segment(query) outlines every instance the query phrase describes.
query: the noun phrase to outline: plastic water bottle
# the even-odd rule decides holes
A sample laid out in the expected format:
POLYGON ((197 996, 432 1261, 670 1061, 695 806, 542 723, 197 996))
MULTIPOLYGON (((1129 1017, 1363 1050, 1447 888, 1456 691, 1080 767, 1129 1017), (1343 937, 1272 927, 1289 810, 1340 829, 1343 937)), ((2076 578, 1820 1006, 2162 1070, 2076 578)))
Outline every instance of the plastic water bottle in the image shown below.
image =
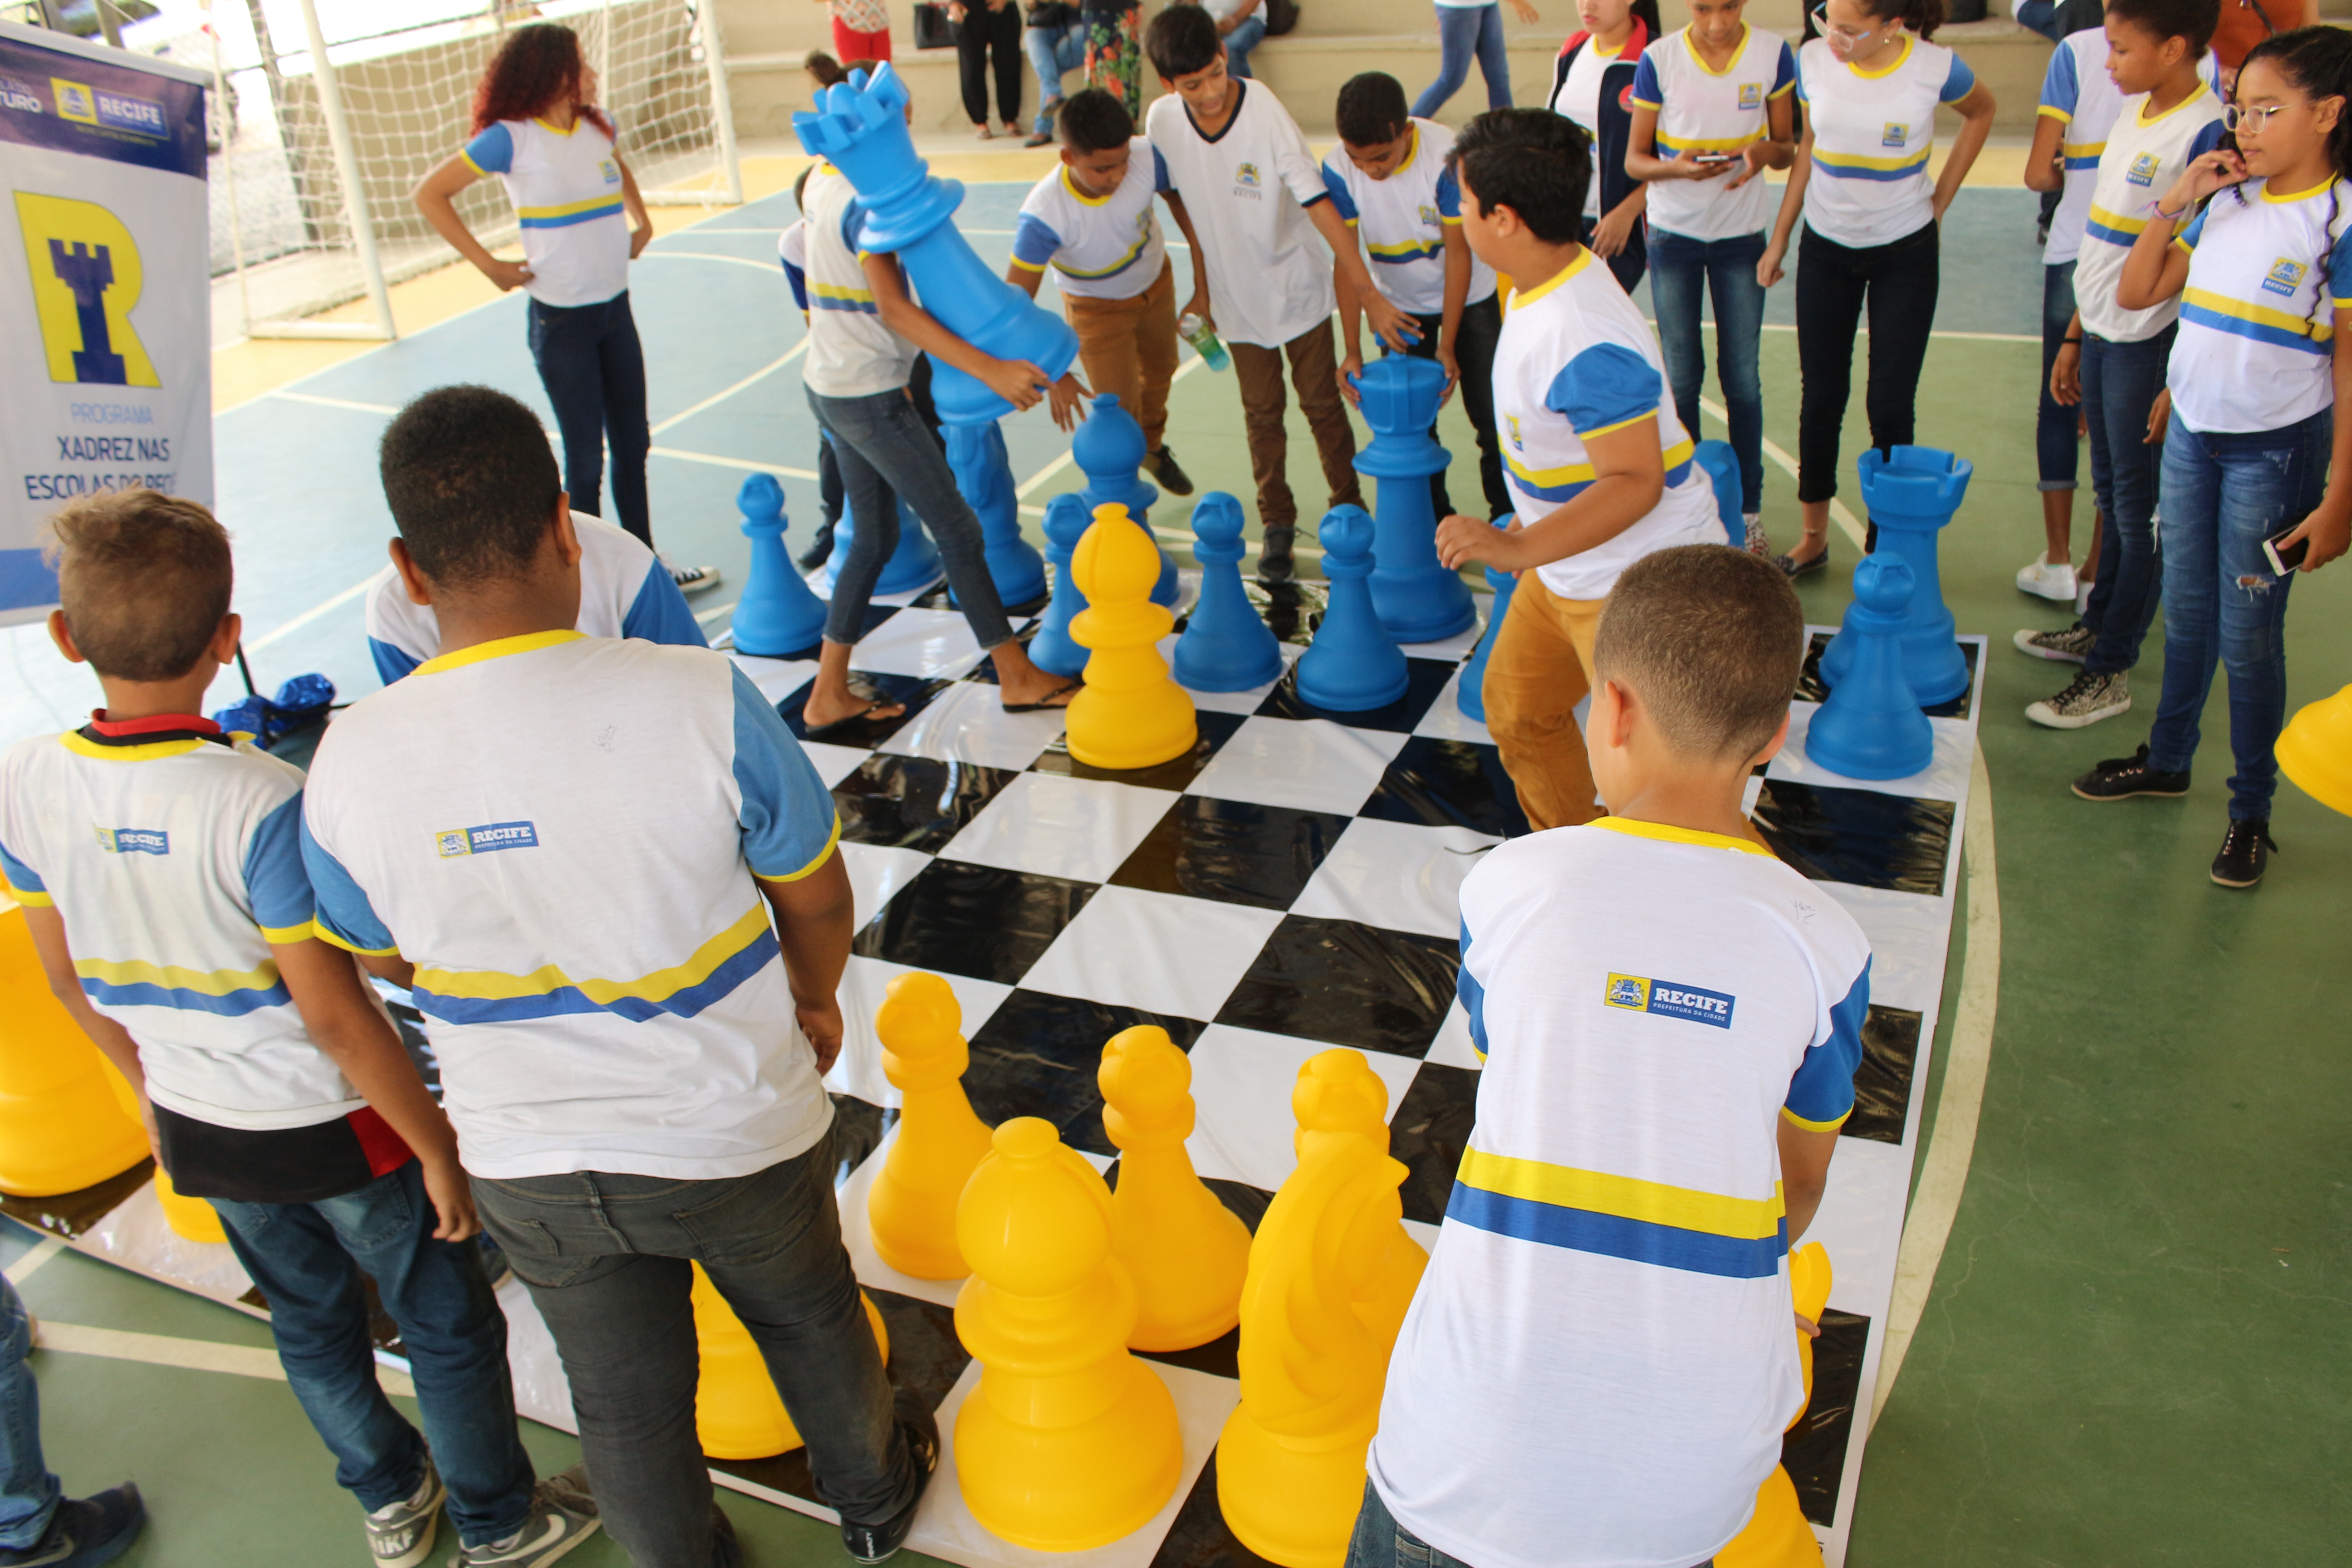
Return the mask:
POLYGON ((1200 316, 1189 313, 1181 317, 1178 324, 1179 333, 1209 364, 1213 372, 1223 372, 1231 367, 1230 355, 1213 329, 1200 316))

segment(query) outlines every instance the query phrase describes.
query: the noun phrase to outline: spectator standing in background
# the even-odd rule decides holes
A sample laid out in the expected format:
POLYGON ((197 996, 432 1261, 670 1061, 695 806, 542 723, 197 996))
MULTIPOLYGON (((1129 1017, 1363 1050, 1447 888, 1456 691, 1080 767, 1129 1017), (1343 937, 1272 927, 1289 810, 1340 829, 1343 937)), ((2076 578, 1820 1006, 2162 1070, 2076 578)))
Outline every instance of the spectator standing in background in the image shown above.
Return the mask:
POLYGON ((1198 0, 1215 20, 1218 31, 1224 41, 1228 75, 1246 79, 1251 78, 1249 59, 1251 52, 1268 34, 1263 0, 1198 0))
POLYGON ((2210 47, 2221 64, 2224 99, 2233 96, 2236 73, 2251 50, 2273 34, 2321 25, 2319 0, 2221 0, 2220 20, 2210 47))
POLYGON ((887 12, 884 0, 818 0, 828 5, 835 55, 844 68, 886 61, 892 59, 887 12))
MULTIPOLYGON (((1513 107, 1500 0, 1435 0, 1441 50, 1440 75, 1418 98, 1410 110, 1414 118, 1432 119, 1465 83, 1475 56, 1486 87, 1489 110, 1513 107)), ((1524 24, 1539 20, 1538 11, 1527 0, 1510 0, 1514 12, 1524 24)))
POLYGON ((1023 46, 1040 83, 1041 102, 1025 147, 1047 145, 1055 141, 1054 117, 1063 102, 1062 78, 1067 71, 1080 68, 1086 58, 1087 26, 1078 6, 1065 0, 1034 0, 1028 7, 1023 46))
POLYGON ((971 4, 951 3, 947 6, 958 50, 963 106, 982 141, 992 136, 988 119, 988 80, 992 58, 999 112, 1006 137, 1020 137, 1019 111, 1022 94, 1022 18, 1016 0, 971 0, 971 4))
POLYGON ((1141 119, 1140 80, 1141 46, 1140 0, 1082 0, 1081 5, 1087 34, 1085 63, 1088 86, 1104 89, 1120 100, 1132 118, 1141 119))

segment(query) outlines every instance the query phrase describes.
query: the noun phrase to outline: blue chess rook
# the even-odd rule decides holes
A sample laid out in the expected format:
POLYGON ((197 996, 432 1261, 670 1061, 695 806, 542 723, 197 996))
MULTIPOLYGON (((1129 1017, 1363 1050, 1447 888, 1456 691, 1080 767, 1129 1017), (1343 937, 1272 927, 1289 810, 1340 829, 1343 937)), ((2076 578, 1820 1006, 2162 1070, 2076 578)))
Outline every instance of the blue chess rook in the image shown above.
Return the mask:
MULTIPOLYGON (((1090 521, 1095 508, 1108 503, 1125 507, 1130 519, 1149 532, 1148 509, 1160 497, 1157 489, 1140 478, 1139 468, 1147 450, 1140 425, 1122 407, 1117 395, 1106 394, 1095 397, 1090 412, 1072 438, 1072 458, 1089 481, 1079 493, 1090 521)), ((1164 606, 1174 604, 1179 581, 1172 559, 1160 549, 1161 570, 1150 595, 1151 602, 1164 606)))
POLYGON ((1171 672, 1180 685, 1197 690, 1221 692, 1247 690, 1277 680, 1284 668, 1278 640, 1246 596, 1238 564, 1246 552, 1241 539, 1244 521, 1240 501, 1228 492, 1211 491, 1202 497, 1192 514, 1195 557, 1202 565, 1201 594, 1174 651, 1171 672))
MULTIPOLYGON (((1464 714, 1484 724, 1486 718, 1483 697, 1483 680, 1495 643, 1507 616, 1517 577, 1488 565, 1483 571, 1493 595, 1486 626, 1468 663, 1464 668, 1456 682, 1456 705, 1464 714)), ((1496 521, 1497 528, 1507 526, 1513 519, 1508 514, 1496 521)))
POLYGON ((1360 508, 1344 504, 1326 513, 1319 529, 1325 574, 1329 584, 1326 612, 1311 645, 1297 664, 1297 686, 1299 696, 1311 706, 1339 712, 1354 712, 1382 707, 1404 695, 1409 683, 1408 663, 1393 637, 1381 626, 1367 581, 1375 570, 1373 520, 1360 508))
POLYGON ((1437 557, 1433 541, 1437 524, 1429 477, 1446 468, 1452 458, 1430 434, 1446 384, 1445 372, 1433 361, 1392 354, 1365 366, 1355 382, 1372 441, 1354 460, 1356 470, 1377 480, 1375 568, 1369 581, 1371 599, 1382 626, 1400 643, 1420 643, 1452 637, 1470 627, 1476 617, 1472 595, 1456 573, 1446 571, 1437 557))
POLYGON ((1043 556, 1021 535, 1017 500, 1006 447, 1000 426, 993 420, 976 424, 944 424, 947 461, 961 493, 980 521, 985 546, 985 562, 1002 604, 1008 606, 1027 605, 1045 596, 1047 585, 1043 556))
POLYGON ((782 487, 773 476, 756 472, 743 480, 737 498, 743 532, 751 542, 751 565, 732 618, 732 644, 738 652, 759 657, 779 657, 808 648, 820 640, 827 613, 825 604, 812 592, 797 572, 783 542, 787 527, 782 487))
POLYGON ((1090 650, 1074 639, 1069 629, 1072 619, 1089 605, 1071 570, 1075 551, 1093 521, 1086 502, 1078 493, 1065 493, 1047 502, 1043 526, 1048 541, 1046 558, 1052 565, 1053 595, 1028 650, 1032 662, 1048 672, 1066 678, 1077 677, 1085 669, 1090 650))
POLYGON ((1916 578, 1907 564, 1895 554, 1881 552, 1866 557, 1854 568, 1853 602, 1841 637, 1850 647, 1847 669, 1810 722, 1803 747, 1807 760, 1833 773, 1854 779, 1881 780, 1907 777, 1926 770, 1934 757, 1933 728, 1906 677, 1904 645, 1916 593, 1916 578))
MULTIPOLYGON (((1970 675, 1957 641, 1955 621, 1941 595, 1937 556, 1938 535, 1962 504, 1973 465, 1945 451, 1916 447, 1895 447, 1888 456, 1874 448, 1864 452, 1859 461, 1862 493, 1869 517, 1877 529, 1877 553, 1897 556, 1908 566, 1916 584, 1902 642, 1905 673, 1922 705, 1934 706, 1957 699, 1969 689, 1970 675)), ((1853 653, 1843 629, 1824 651, 1821 665, 1822 679, 1832 686, 1843 678, 1853 653)))
MULTIPOLYGON (((940 581, 944 570, 937 551, 908 504, 894 497, 898 538, 873 591, 881 596, 916 593, 940 581)), ((856 531, 854 508, 845 508, 835 525, 834 547, 824 568, 832 581, 837 581, 846 563, 856 531)))

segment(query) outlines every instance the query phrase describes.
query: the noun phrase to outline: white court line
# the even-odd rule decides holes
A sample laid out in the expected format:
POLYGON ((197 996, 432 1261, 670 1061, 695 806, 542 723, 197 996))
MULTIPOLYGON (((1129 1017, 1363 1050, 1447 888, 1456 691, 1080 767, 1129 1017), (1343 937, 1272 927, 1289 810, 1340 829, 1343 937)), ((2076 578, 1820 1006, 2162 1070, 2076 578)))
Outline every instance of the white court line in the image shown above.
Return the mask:
POLYGON ((10 1283, 20 1285, 65 1248, 65 1242, 55 1235, 44 1237, 5 1270, 5 1277, 10 1283))
POLYGON ((363 412, 389 416, 396 414, 398 409, 389 405, 282 390, 278 390, 263 395, 280 399, 322 406, 363 412))
MULTIPOLYGON (((2042 340, 2037 335, 1955 331, 1930 331, 1930 339, 1937 339, 2040 344, 2042 340)), ((1798 330, 1793 324, 1760 323, 1760 330, 1780 332, 1793 332, 1798 330)), ((1869 330, 1866 324, 1857 327, 1857 336, 1868 336, 1869 330)), ((1655 318, 1645 318, 1654 330, 1656 326, 1655 318)), ((1702 324, 1711 328, 1716 324, 1710 320, 1702 324)))
POLYGON ((753 268, 782 277, 781 263, 776 260, 765 260, 713 253, 658 250, 649 247, 639 256, 640 260, 650 258, 719 262, 753 268))
MULTIPOLYGON (((285 1375, 275 1351, 180 1337, 155 1335, 43 1320, 39 1325, 36 1345, 45 1351, 228 1374, 284 1383, 285 1375)), ((414 1397, 414 1384, 409 1375, 378 1365, 378 1382, 387 1394, 414 1397)))
POLYGON ((814 481, 820 477, 816 472, 760 461, 737 458, 663 447, 655 447, 649 449, 650 456, 742 470, 770 473, 801 480, 814 481))
POLYGON ((258 637, 244 645, 248 653, 256 652, 276 642, 364 594, 377 579, 373 573, 369 577, 351 586, 327 600, 258 637))
MULTIPOLYGON (((1836 499, 1832 498, 1830 503, 1831 517, 1858 549, 1864 544, 1866 534, 1864 525, 1836 499)), ((1762 453, 1792 478, 1798 477, 1797 462, 1783 449, 1768 438, 1761 441, 1762 453)), ((1702 414, 1727 425, 1727 415, 1724 407, 1701 398, 1702 414)))
POLYGON ((806 352, 809 341, 804 332, 803 338, 773 362, 722 390, 652 426, 651 434, 656 436, 737 394, 779 370, 806 352))

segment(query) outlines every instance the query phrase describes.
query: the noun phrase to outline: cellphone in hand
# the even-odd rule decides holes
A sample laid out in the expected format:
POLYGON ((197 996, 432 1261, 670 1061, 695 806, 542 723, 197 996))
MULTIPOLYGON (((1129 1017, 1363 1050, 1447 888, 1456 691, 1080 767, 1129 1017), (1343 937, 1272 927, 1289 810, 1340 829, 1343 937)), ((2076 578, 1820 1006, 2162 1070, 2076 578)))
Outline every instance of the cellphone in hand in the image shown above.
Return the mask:
POLYGON ((2300 540, 2290 545, 2282 544, 2301 524, 2300 521, 2264 541, 2263 549, 2274 573, 2281 577, 2285 577, 2302 566, 2307 553, 2308 539, 2300 540))

